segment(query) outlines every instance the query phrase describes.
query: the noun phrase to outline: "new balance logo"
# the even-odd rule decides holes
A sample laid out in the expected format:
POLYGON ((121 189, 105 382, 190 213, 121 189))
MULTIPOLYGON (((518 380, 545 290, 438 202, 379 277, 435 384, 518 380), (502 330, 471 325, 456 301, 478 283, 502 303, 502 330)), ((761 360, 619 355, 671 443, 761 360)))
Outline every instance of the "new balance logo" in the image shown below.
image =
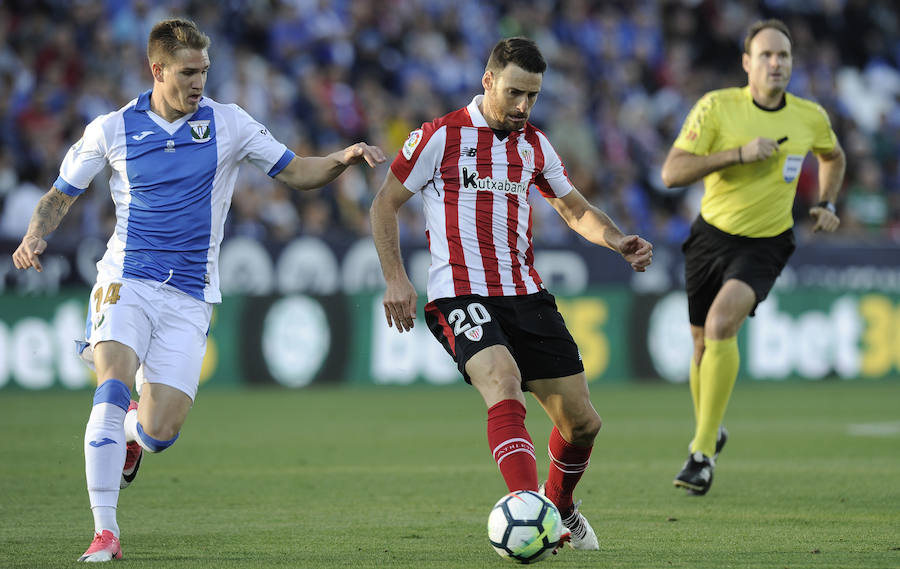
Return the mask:
POLYGON ((137 141, 141 141, 142 140, 153 133, 153 131, 145 130, 146 131, 142 131, 139 135, 134 135, 132 136, 133 140, 137 141))
POLYGON ((475 157, 477 153, 477 152, 476 148, 472 147, 463 147, 461 150, 461 155, 464 156, 471 157, 475 157))
POLYGON ((97 448, 110 444, 115 444, 117 442, 105 436, 102 440, 98 441, 89 441, 90 446, 97 448))
POLYGON ((476 170, 470 173, 466 167, 463 167, 462 171, 463 187, 467 189, 472 188, 477 190, 498 191, 508 193, 522 194, 523 195, 527 194, 528 186, 522 183, 514 182, 507 180, 495 180, 490 177, 479 178, 476 170))

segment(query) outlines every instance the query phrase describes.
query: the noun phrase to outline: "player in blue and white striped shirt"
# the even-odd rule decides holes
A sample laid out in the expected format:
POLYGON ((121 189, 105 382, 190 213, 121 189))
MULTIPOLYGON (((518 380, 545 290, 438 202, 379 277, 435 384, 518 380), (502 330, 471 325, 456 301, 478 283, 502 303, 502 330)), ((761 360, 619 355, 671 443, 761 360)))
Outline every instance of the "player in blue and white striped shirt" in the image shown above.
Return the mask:
POLYGON ((150 32, 147 49, 154 87, 115 112, 98 117, 87 126, 83 137, 68 150, 56 181, 37 206, 25 236, 12 257, 17 268, 42 270, 39 257, 48 247, 44 238, 58 226, 70 207, 107 163, 111 168, 110 188, 116 211, 116 226, 98 266, 97 282, 92 291, 86 338, 99 381, 85 435, 86 480, 95 523, 95 539, 79 561, 105 561, 122 558, 116 514, 119 490, 132 482, 144 451, 160 452, 174 443, 195 398, 213 304, 220 302, 218 259, 225 222, 240 164, 249 162, 290 187, 301 190, 321 187, 337 177, 348 165, 366 162, 372 167, 386 159, 380 149, 361 142, 324 157, 298 157, 272 136, 267 129, 236 105, 223 105, 202 96, 209 66, 209 38, 188 20, 174 19, 158 22, 150 32), (142 377, 139 406, 130 399, 139 367, 142 377))

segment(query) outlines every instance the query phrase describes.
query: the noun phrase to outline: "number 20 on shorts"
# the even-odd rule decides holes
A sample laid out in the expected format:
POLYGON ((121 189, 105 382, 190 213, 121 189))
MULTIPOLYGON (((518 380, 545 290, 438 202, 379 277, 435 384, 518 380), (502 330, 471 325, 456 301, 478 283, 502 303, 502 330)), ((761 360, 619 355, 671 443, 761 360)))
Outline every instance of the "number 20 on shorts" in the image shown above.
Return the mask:
POLYGON ((491 321, 491 316, 482 304, 475 302, 467 305, 465 311, 459 308, 454 309, 449 313, 448 318, 449 324, 453 325, 453 331, 456 336, 469 330, 473 325, 478 326, 487 322, 491 321), (472 323, 467 322, 467 314, 472 323))

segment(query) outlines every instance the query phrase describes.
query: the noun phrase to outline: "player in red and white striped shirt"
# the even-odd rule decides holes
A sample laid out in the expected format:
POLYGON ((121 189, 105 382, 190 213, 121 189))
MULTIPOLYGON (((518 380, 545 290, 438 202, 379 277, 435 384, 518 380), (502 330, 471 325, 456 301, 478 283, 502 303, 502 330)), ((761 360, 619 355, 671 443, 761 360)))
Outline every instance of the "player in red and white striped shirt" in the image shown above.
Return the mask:
POLYGON ((644 271, 652 259, 652 245, 637 235, 624 235, 606 214, 588 203, 568 179, 564 166, 546 136, 527 121, 539 93, 546 64, 535 43, 525 38, 508 38, 494 46, 482 79, 484 95, 476 96, 468 106, 437 119, 412 132, 395 159, 371 209, 373 232, 387 286, 384 299, 386 321, 402 332, 412 329, 416 315, 417 294, 404 268, 399 247, 397 210, 417 192, 424 200, 427 234, 432 259, 427 288, 426 323, 457 363, 465 379, 479 391, 488 407, 488 441, 509 490, 539 489, 533 443, 525 427, 525 389, 533 393, 554 423, 548 448, 552 464, 543 490, 559 509, 576 549, 599 549, 596 535, 573 501, 573 490, 588 465, 593 442, 602 423, 591 403, 581 358, 551 295, 544 288, 534 265, 528 190, 534 185, 573 230, 592 242, 619 252, 635 271, 644 271))

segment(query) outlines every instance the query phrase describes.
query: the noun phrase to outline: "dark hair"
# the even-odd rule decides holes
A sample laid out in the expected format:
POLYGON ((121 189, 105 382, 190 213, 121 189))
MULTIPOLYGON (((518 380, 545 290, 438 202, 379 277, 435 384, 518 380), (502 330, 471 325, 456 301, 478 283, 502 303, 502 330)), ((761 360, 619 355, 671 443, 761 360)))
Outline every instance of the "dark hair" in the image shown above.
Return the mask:
POLYGON ((147 54, 150 63, 160 62, 167 63, 173 59, 176 51, 184 48, 200 50, 208 49, 210 42, 210 38, 200 30, 194 22, 186 19, 173 18, 161 21, 155 24, 151 30, 148 41, 147 54))
POLYGON ((523 37, 511 37, 499 41, 492 50, 486 66, 486 71, 499 72, 509 64, 513 64, 530 73, 544 73, 547 65, 539 49, 533 40, 523 37))
POLYGON ((750 45, 753 38, 760 32, 765 29, 774 29, 784 34, 787 38, 793 49, 793 40, 789 30, 785 23, 778 19, 767 19, 758 21, 751 25, 748 30, 744 40, 744 52, 750 55, 750 45))

